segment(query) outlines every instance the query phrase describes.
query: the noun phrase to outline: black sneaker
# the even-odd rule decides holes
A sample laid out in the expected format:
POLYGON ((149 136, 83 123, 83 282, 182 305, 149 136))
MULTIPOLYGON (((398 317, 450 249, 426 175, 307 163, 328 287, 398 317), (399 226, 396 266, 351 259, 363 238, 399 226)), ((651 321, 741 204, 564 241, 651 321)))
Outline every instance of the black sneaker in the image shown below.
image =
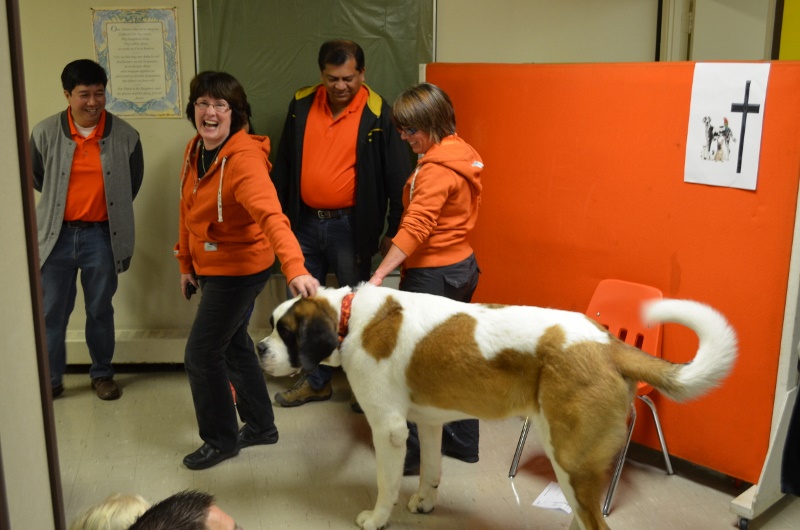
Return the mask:
POLYGON ((198 450, 186 456, 183 460, 183 464, 188 468, 192 470, 202 470, 212 467, 225 460, 233 457, 239 454, 239 449, 238 447, 230 451, 220 451, 205 442, 198 450))
POLYGON ((274 423, 271 428, 262 433, 256 433, 252 431, 248 425, 243 426, 238 433, 238 438, 239 448, 242 449, 256 445, 269 445, 277 443, 279 438, 279 433, 274 423))
POLYGON ((455 451, 445 449, 442 452, 443 455, 453 458, 457 459, 466 463, 477 463, 479 460, 479 456, 476 454, 466 454, 455 451))

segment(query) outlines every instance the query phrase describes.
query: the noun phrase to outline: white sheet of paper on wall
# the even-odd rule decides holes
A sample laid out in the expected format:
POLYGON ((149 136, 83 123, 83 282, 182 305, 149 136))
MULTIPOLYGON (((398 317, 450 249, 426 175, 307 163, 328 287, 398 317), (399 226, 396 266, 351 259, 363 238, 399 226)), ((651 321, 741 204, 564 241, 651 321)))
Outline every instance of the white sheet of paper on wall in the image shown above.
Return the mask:
POLYGON ((757 184, 763 122, 765 113, 765 105, 770 67, 770 63, 696 63, 694 73, 686 146, 684 182, 755 190, 757 184))

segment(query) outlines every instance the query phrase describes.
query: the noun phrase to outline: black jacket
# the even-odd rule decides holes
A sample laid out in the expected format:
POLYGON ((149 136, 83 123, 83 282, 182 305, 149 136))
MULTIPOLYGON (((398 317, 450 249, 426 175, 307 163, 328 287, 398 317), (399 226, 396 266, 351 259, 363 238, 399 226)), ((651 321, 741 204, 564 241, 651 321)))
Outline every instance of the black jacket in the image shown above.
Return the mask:
MULTIPOLYGON (((357 260, 371 260, 373 255, 377 252, 382 234, 392 237, 396 234, 403 210, 402 199, 402 189, 411 171, 411 158, 408 148, 400 138, 391 120, 391 110, 388 104, 376 93, 364 84, 369 93, 359 126, 357 143, 355 217, 354 235, 357 260)), ((302 207, 300 195, 300 182, 303 142, 307 119, 318 85, 299 90, 290 104, 271 176, 284 212, 289 217, 293 230, 297 225, 302 207)))

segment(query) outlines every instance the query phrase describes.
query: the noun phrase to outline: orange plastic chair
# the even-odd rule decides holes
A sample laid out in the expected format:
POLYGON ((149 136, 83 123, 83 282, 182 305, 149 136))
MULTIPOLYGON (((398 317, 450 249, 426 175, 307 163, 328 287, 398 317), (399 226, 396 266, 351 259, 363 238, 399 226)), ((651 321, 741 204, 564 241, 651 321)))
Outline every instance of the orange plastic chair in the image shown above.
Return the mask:
MULTIPOLYGON (((586 315, 598 322, 621 340, 657 357, 661 357, 661 346, 662 324, 650 326, 643 323, 641 317, 642 305, 647 301, 664 298, 661 291, 654 287, 621 280, 607 279, 600 282, 587 308, 586 315)), ((603 515, 609 515, 610 506, 622 470, 636 419, 636 404, 632 404, 626 443, 619 455, 603 507, 603 515)), ((652 412, 668 474, 672 475, 673 471, 662 429, 655 405, 648 396, 654 389, 648 384, 639 381, 636 396, 646 404, 652 412)), ((530 418, 526 418, 509 473, 510 478, 515 477, 521 454, 530 426, 530 418)))

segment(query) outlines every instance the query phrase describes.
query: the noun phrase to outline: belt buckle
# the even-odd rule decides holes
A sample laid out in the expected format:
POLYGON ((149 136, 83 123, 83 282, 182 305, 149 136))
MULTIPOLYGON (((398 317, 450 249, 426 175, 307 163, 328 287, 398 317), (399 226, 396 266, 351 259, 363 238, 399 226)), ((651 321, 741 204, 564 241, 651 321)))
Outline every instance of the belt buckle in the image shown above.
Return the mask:
POLYGON ((316 210, 317 216, 320 219, 330 219, 331 217, 331 213, 330 211, 322 210, 316 210))

